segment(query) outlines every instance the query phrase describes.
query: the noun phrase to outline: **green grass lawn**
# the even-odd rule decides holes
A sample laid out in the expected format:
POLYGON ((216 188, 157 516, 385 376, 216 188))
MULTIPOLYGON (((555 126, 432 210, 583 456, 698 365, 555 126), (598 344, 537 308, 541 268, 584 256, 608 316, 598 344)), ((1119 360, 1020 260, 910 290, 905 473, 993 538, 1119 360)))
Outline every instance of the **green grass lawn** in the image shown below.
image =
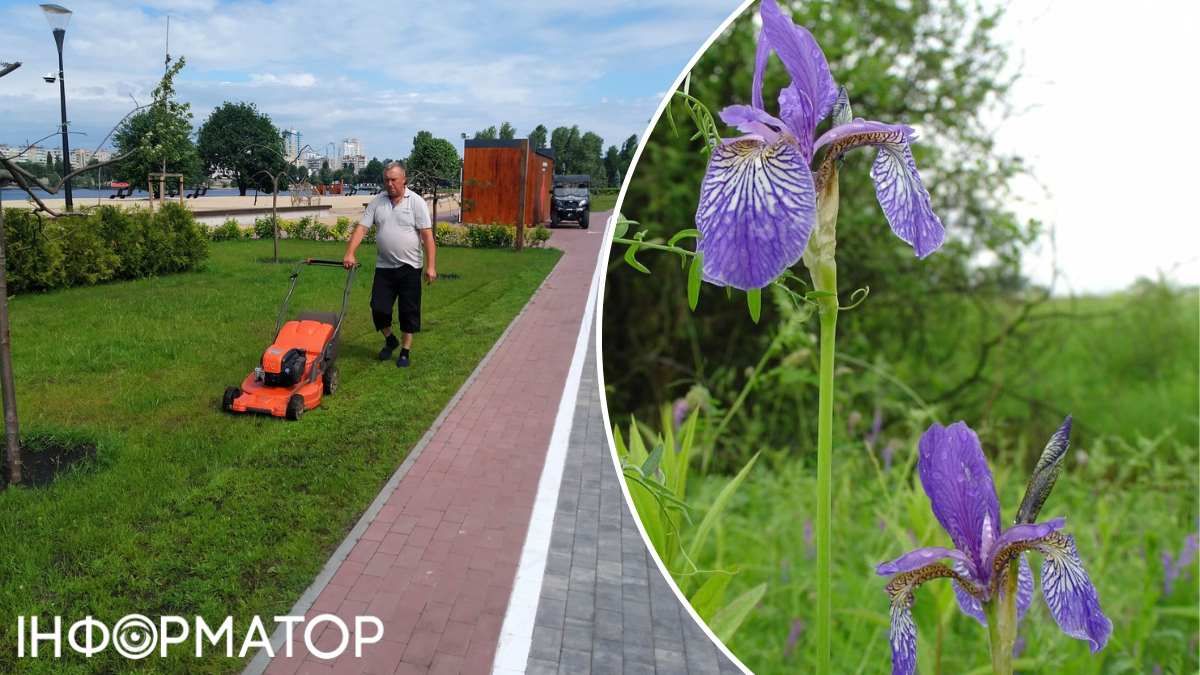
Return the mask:
POLYGON ((596 213, 603 211, 611 211, 614 207, 617 199, 618 193, 606 194, 595 194, 590 197, 590 208, 591 212, 596 213))
MULTIPOLYGON (((203 616, 214 624, 230 614, 242 631, 252 615, 285 615, 368 504, 558 260, 560 252, 551 250, 505 251, 443 248, 439 253, 440 282, 425 289, 423 331, 415 341, 412 367, 404 371, 374 356, 382 342, 371 323, 367 307, 375 249, 364 245, 340 353, 341 389, 298 422, 258 416, 232 416, 219 410, 222 391, 244 379, 269 343, 291 265, 270 265, 271 242, 216 243, 204 272, 14 298, 11 302, 13 354, 23 434, 62 434, 95 440, 99 448, 97 461, 44 487, 0 491, 0 672, 16 670, 16 616, 63 615, 65 624, 90 614, 111 623, 129 614, 203 616)), ((213 656, 199 662, 178 650, 167 660, 125 661, 110 650, 92 659, 22 661, 21 668, 36 672, 109 672, 122 670, 234 672, 245 662, 213 656)), ((293 309, 337 309, 345 275, 332 268, 305 268, 292 303, 293 309)), ((344 243, 282 242, 285 256, 341 258, 344 243)))

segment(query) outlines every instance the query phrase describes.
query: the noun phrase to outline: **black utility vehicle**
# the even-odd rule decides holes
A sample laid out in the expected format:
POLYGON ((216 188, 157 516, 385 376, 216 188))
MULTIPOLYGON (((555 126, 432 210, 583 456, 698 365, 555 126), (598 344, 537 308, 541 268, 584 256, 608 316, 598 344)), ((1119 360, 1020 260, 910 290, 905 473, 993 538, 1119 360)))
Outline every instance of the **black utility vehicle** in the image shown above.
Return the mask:
POLYGON ((556 226, 563 220, 577 221, 582 228, 587 228, 590 214, 590 198, 589 193, 590 175, 555 175, 551 200, 551 225, 556 226))

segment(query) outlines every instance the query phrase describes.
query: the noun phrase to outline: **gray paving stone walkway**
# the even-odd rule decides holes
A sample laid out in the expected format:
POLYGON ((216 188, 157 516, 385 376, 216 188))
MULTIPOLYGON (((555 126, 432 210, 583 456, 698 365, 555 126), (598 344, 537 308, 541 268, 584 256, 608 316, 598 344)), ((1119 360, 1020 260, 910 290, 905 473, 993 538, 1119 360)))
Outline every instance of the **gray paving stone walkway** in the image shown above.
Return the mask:
POLYGON ((685 610, 651 558, 622 493, 605 434, 598 388, 593 336, 580 385, 526 670, 531 675, 607 673, 654 674, 692 673, 705 675, 743 672, 714 645, 685 610))

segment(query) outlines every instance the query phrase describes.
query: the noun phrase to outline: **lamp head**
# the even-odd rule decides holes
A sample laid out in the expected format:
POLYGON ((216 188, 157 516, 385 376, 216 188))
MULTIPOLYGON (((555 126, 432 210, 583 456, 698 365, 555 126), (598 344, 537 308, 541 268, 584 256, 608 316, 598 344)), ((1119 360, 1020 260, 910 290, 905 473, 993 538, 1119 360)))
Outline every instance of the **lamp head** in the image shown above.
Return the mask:
POLYGON ((54 31, 64 31, 69 23, 72 15, 72 11, 60 5, 54 4, 41 4, 40 6, 43 11, 47 21, 54 31))

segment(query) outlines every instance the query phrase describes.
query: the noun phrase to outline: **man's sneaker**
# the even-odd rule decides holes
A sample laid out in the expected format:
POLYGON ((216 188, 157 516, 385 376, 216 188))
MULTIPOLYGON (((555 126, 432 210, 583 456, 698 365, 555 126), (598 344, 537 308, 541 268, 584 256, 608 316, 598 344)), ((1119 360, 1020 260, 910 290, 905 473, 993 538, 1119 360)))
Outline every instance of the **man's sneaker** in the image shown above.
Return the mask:
POLYGON ((410 366, 410 357, 409 350, 405 349, 402 349, 400 354, 396 361, 397 367, 405 368, 410 366))
POLYGON ((389 360, 391 357, 395 349, 400 345, 399 341, 394 334, 387 336, 384 347, 380 351, 377 358, 382 361, 389 360))

